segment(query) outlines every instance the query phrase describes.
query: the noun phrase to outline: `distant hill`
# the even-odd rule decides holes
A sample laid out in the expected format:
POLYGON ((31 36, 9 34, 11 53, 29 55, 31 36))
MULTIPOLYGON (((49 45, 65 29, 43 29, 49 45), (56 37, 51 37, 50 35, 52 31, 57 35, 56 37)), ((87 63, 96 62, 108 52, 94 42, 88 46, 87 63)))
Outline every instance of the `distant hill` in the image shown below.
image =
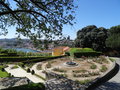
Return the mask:
MULTIPOLYGON (((41 43, 36 44, 39 46, 35 46, 33 42, 31 40, 27 39, 23 39, 19 40, 15 38, 11 38, 13 39, 0 39, 0 47, 7 48, 22 48, 35 49, 33 50, 38 49, 45 48, 45 45, 44 40, 41 40, 41 43)), ((74 40, 67 39, 64 39, 60 40, 56 40, 50 41, 47 43, 48 47, 48 49, 53 48, 57 46, 65 46, 74 47, 74 40)))

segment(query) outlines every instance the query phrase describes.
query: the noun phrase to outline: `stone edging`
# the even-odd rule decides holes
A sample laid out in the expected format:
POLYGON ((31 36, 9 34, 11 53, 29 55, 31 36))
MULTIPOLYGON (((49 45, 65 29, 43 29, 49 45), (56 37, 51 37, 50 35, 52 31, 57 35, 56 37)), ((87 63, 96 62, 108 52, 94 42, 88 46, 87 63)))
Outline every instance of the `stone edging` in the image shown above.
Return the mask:
POLYGON ((117 73, 119 70, 119 65, 115 62, 117 61, 114 61, 112 67, 105 73, 91 82, 84 86, 88 87, 85 89, 88 90, 93 90, 94 89, 103 83, 107 81, 117 74, 117 73))

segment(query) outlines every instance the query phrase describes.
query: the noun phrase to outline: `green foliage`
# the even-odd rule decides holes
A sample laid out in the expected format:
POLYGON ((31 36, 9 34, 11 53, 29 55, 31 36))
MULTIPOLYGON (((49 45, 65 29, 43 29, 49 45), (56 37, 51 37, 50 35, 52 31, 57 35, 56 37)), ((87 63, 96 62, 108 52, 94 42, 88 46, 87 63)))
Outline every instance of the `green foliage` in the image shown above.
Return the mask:
POLYGON ((59 74, 62 76, 67 78, 68 77, 67 74, 59 74))
POLYGON ((30 73, 31 72, 30 68, 27 68, 27 72, 30 73))
POLYGON ((102 72, 108 71, 107 70, 108 68, 104 65, 103 64, 100 70, 102 72))
POLYGON ((13 65, 15 66, 11 67, 11 69, 15 69, 19 67, 17 65, 13 65))
POLYGON ((30 83, 30 84, 18 86, 14 87, 10 87, 10 88, 4 90, 45 90, 45 88, 44 84, 40 83, 30 83))
POLYGON ((94 51, 93 49, 89 48, 71 48, 69 52, 71 56, 74 56, 80 58, 78 57, 84 56, 88 56, 86 57, 91 56, 97 56, 101 54, 101 52, 94 51))
POLYGON ((87 79, 85 80, 79 81, 77 80, 75 81, 83 85, 88 83, 93 80, 87 79))
POLYGON ((53 71, 60 72, 66 72, 68 71, 58 68, 54 68, 53 71))
POLYGON ((5 71, 3 67, 0 67, 0 78, 7 77, 10 75, 5 71))
POLYGON ((37 70, 41 70, 42 68, 42 64, 38 64, 36 68, 37 70))
POLYGON ((111 58, 108 59, 113 62, 115 61, 115 59, 111 58))
POLYGON ((107 63, 105 64, 109 63, 107 59, 103 56, 99 56, 99 58, 95 59, 92 60, 97 63, 102 64, 107 63))
POLYGON ((95 25, 92 25, 85 27, 78 31, 77 34, 77 38, 75 40, 75 46, 78 47, 82 47, 82 48, 86 47, 93 48, 95 50, 100 51, 104 51, 106 47, 105 43, 107 36, 107 30, 104 28, 103 27, 99 28, 98 29, 95 25))
POLYGON ((15 26, 16 28, 17 36, 19 37, 22 35, 31 39, 35 41, 37 39, 45 37, 48 39, 50 38, 50 39, 55 36, 61 36, 62 33, 62 29, 64 24, 68 24, 73 25, 72 22, 73 21, 75 17, 72 15, 75 11, 75 5, 73 4, 74 0, 70 0, 66 1, 62 0, 39 0, 38 2, 34 0, 26 0, 25 2, 20 0, 11 0, 13 1, 12 5, 9 0, 1 0, 0 5, 1 3, 0 16, 0 23, 1 23, 0 27, 1 31, 0 33, 5 35, 9 32, 8 31, 7 27, 11 26, 15 26), (14 8, 11 6, 14 5, 14 8), (7 9, 6 7, 7 5, 7 9))
POLYGON ((70 52, 74 53, 79 52, 96 52, 91 48, 72 48, 71 47, 70 52))
POLYGON ((119 50, 120 46, 120 25, 112 27, 108 30, 108 38, 106 39, 106 43, 107 47, 108 47, 119 50))
POLYGON ((93 63, 90 67, 90 69, 96 69, 98 67, 94 64, 93 63))
POLYGON ((88 71, 83 69, 81 70, 73 70, 74 73, 84 73, 88 71))
POLYGON ((18 65, 24 68, 25 66, 23 62, 19 62, 18 65))
POLYGON ((64 56, 38 56, 40 57, 34 56, 28 57, 24 57, 20 56, 22 57, 0 57, 0 62, 18 62, 29 63, 36 62, 43 61, 51 59, 54 59, 62 57, 64 56))
POLYGON ((36 73, 35 72, 33 69, 31 72, 32 75, 36 73))

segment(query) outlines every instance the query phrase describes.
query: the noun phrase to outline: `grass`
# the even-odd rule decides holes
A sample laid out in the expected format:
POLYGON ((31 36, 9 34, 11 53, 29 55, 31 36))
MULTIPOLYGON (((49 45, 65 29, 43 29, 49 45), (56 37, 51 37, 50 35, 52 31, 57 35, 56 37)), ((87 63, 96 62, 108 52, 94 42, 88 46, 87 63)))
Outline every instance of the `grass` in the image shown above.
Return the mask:
POLYGON ((3 77, 8 77, 10 75, 8 73, 4 71, 4 72, 0 70, 0 75, 1 79, 3 77))
POLYGON ((2 65, 0 65, 0 70, 3 68, 5 67, 2 65))

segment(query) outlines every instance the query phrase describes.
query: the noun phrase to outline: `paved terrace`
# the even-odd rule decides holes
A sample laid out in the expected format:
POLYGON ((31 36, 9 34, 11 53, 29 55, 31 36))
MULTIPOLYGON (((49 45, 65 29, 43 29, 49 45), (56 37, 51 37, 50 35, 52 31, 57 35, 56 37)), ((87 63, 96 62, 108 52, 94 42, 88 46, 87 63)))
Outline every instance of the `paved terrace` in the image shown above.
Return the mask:
POLYGON ((32 73, 27 73, 25 70, 20 67, 15 69, 12 69, 10 68, 14 66, 12 65, 8 65, 8 67, 4 69, 9 73, 11 73, 11 75, 14 75, 16 77, 26 77, 31 80, 31 81, 35 83, 40 83, 38 82, 45 83, 43 82, 45 81, 40 78, 36 76, 31 74, 32 73))

